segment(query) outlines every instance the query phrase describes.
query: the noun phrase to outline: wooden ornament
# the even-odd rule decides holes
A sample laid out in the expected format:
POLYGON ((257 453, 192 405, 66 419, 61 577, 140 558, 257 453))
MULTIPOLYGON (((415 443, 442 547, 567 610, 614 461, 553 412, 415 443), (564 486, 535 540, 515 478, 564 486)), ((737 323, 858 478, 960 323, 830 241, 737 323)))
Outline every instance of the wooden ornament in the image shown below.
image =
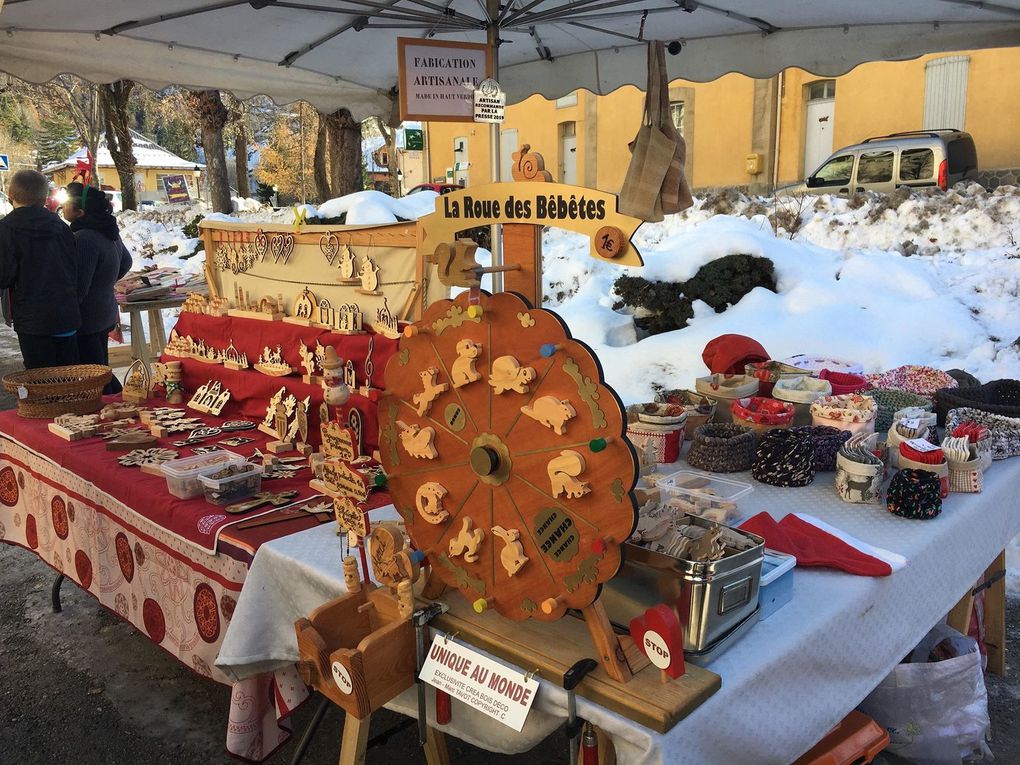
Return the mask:
POLYGON ((273 377, 279 377, 289 375, 294 371, 287 362, 283 359, 281 348, 278 344, 273 350, 268 346, 264 347, 259 359, 254 365, 254 369, 265 375, 273 377))
POLYGON ((250 365, 246 353, 239 352, 231 339, 229 346, 224 352, 222 362, 225 368, 235 370, 243 370, 249 368, 250 365))
POLYGON ((277 507, 287 504, 294 500, 297 496, 299 492, 296 490, 289 490, 277 493, 266 491, 260 492, 249 499, 239 503, 225 506, 222 510, 229 514, 238 514, 250 511, 267 504, 277 507))
POLYGON ((132 450, 118 459, 118 463, 124 466, 133 466, 142 467, 148 465, 158 465, 162 463, 176 458, 178 454, 176 450, 167 448, 145 448, 132 450))
POLYGON ((590 492, 590 484, 576 480, 586 468, 585 458, 579 452, 571 450, 562 450, 560 455, 549 461, 547 468, 548 475, 551 483, 551 493, 554 498, 558 498, 564 494, 569 498, 579 498, 590 492))
POLYGON ((107 451, 122 451, 154 446, 157 442, 157 438, 148 432, 142 431, 133 431, 135 432, 124 433, 106 441, 105 447, 107 451))
POLYGON ((347 335, 363 334, 363 314, 358 303, 345 303, 338 309, 336 318, 335 331, 340 334, 347 335))
POLYGON ((306 286, 298 295, 295 299, 292 308, 291 315, 284 318, 283 321, 289 323, 304 326, 313 326, 316 317, 317 309, 317 300, 315 294, 306 286))
POLYGON ((350 246, 346 244, 342 246, 339 256, 338 267, 340 271, 340 283, 359 283, 360 281, 355 274, 356 266, 356 257, 350 246))
POLYGON ((105 421, 131 419, 139 417, 139 407, 130 404, 120 403, 112 403, 106 405, 100 410, 99 415, 100 421, 105 421))
POLYGON ((339 527, 342 531, 363 538, 368 532, 367 516, 365 512, 353 498, 343 496, 333 498, 334 516, 339 527))
POLYGON ((630 635, 641 652, 646 655, 654 666, 661 670, 663 682, 683 676, 685 671, 683 628, 674 609, 665 604, 658 604, 648 609, 641 615, 631 620, 629 624, 630 635))
POLYGON ((314 351, 307 346, 302 339, 300 343, 299 354, 301 361, 301 365, 305 372, 303 382, 310 383, 314 382, 314 375, 316 362, 314 351))
POLYGON ((480 267, 475 258, 477 244, 469 239, 457 239, 453 245, 445 242, 440 243, 432 253, 426 256, 425 261, 436 265, 438 277, 441 283, 447 286, 467 288, 480 287, 480 267))
POLYGON ((500 561, 508 576, 513 577, 530 559, 524 554, 523 547, 520 542, 520 534, 518 529, 506 529, 498 525, 491 528, 492 534, 505 542, 504 546, 500 553, 500 561))
POLYGON ((407 549, 406 542, 403 534, 395 524, 384 523, 375 527, 368 536, 368 550, 375 578, 383 584, 393 588, 402 582, 412 582, 418 577, 418 567, 412 560, 407 549))
POLYGON ((500 395, 507 391, 512 391, 523 394, 529 393, 529 384, 536 379, 536 370, 532 367, 522 367, 515 357, 507 355, 496 358, 492 363, 488 381, 489 385, 493 387, 495 395, 500 395))
POLYGON ((416 424, 408 425, 398 420, 397 425, 401 428, 400 440, 404 449, 409 455, 418 459, 427 459, 432 460, 437 458, 438 454, 433 444, 435 433, 434 427, 428 426, 423 427, 416 424))
POLYGON ((188 408, 215 416, 219 415, 231 396, 231 391, 223 388, 221 382, 217 380, 211 380, 198 388, 192 398, 187 404, 188 408))
POLYGON ((100 422, 100 415, 76 415, 64 414, 55 418, 53 422, 48 424, 48 431, 67 441, 76 441, 92 437, 99 433, 101 427, 100 422))
POLYGON ((451 558, 463 555, 465 563, 475 563, 478 559, 478 551, 485 537, 485 532, 479 528, 474 528, 473 520, 469 517, 463 517, 460 533, 450 539, 448 547, 448 554, 451 558))
POLYGON ((576 411, 569 400, 559 399, 553 396, 542 396, 529 405, 521 406, 521 412, 528 417, 551 429, 558 435, 565 435, 566 431, 565 426, 567 421, 576 417, 576 411))
POLYGON ((122 395, 123 400, 130 403, 139 404, 147 400, 151 386, 151 375, 148 365, 137 358, 130 366, 125 377, 122 395))
POLYGON ((511 169, 512 180, 519 181, 552 182, 552 176, 544 167, 544 158, 540 153, 531 151, 531 145, 526 143, 521 145, 520 149, 512 154, 513 162, 511 169))
POLYGON ((398 319, 391 312, 388 305, 388 299, 384 295, 383 300, 383 307, 376 309, 376 321, 372 323, 372 328, 374 332, 390 339, 397 339, 400 337, 398 319))
POLYGON ((274 426, 277 404, 285 400, 287 392, 285 387, 281 387, 270 399, 267 406, 265 416, 263 420, 258 426, 258 430, 270 436, 277 436, 274 426))
POLYGON ((431 481, 422 484, 417 491, 415 497, 415 506, 420 516, 427 522, 431 524, 440 524, 449 517, 449 513, 443 508, 443 499, 448 493, 445 487, 437 482, 431 481))
POLYGON ((384 294, 378 290, 379 284, 379 269, 373 260, 367 256, 363 256, 361 265, 358 272, 361 286, 357 291, 362 294, 377 296, 384 294))
POLYGON ((449 383, 437 383, 436 379, 439 373, 438 367, 430 367, 419 373, 423 387, 423 391, 412 398, 418 416, 424 416, 428 414, 434 401, 443 393, 449 390, 449 383))
POLYGON ((481 379, 481 375, 474 366, 482 351, 482 345, 469 339, 463 339, 456 344, 457 358, 451 367, 451 380, 454 387, 459 388, 481 379))
POLYGON ((278 438, 268 443, 266 448, 273 454, 283 453, 294 450, 293 441, 288 439, 289 423, 289 417, 296 409, 298 405, 294 397, 290 395, 289 399, 293 399, 293 404, 288 406, 287 400, 278 401, 273 412, 273 431, 278 438))
POLYGON ((362 581, 360 575, 356 558, 348 554, 343 560, 343 573, 346 587, 348 592, 353 593, 361 592, 362 587, 362 581))

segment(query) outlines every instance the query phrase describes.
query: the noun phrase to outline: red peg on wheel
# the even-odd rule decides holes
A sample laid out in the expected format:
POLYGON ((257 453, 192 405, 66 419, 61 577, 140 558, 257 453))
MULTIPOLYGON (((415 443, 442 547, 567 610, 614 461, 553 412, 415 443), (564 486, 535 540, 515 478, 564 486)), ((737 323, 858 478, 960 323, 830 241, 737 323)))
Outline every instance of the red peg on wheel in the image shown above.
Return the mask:
POLYGON ((615 540, 611 537, 607 537, 603 538, 601 537, 592 541, 591 546, 591 550, 593 554, 600 556, 604 555, 608 550, 609 546, 614 543, 615 540))

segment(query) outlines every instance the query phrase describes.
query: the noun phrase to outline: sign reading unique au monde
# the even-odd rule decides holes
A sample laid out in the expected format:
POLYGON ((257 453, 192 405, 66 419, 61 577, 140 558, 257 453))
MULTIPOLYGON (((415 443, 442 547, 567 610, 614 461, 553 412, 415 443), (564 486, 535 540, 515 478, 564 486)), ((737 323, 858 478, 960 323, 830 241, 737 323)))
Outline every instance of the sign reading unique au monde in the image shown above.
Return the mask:
POLYGON ((398 38, 398 55, 400 116, 404 120, 455 121, 472 122, 474 115, 474 91, 491 73, 491 51, 488 45, 416 38, 398 38))
POLYGON ((488 184, 466 188, 443 195, 436 200, 436 211, 419 219, 419 228, 422 233, 419 252, 425 255, 433 254, 439 244, 455 241, 457 232, 476 227, 493 224, 530 224, 562 228, 586 235, 591 239, 591 256, 620 265, 643 266, 640 254, 630 239, 643 221, 617 212, 617 197, 609 193, 582 187, 554 183, 526 181, 521 182, 488 184))

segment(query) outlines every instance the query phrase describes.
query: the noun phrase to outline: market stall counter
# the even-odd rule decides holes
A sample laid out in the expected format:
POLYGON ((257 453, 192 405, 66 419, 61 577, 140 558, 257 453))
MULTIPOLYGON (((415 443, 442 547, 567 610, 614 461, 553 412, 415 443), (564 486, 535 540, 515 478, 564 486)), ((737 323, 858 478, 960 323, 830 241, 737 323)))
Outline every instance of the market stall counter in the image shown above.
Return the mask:
MULTIPOLYGON (((274 670, 235 682, 214 665, 254 554, 265 541, 325 523, 320 528, 337 539, 333 515, 301 513, 281 522, 239 529, 258 517, 281 512, 272 508, 242 515, 227 515, 222 507, 207 503, 203 496, 182 500, 169 495, 165 478, 117 463, 126 452, 108 451, 99 438, 67 442, 48 431, 48 421, 20 418, 15 411, 0 412, 0 541, 28 548, 59 574, 65 575, 175 658, 202 676, 233 686, 227 737, 227 751, 253 761, 264 759, 289 736, 278 723, 306 697, 305 688, 293 666, 281 665, 274 670)), ((317 503, 306 468, 292 477, 264 482, 274 492, 296 491, 293 507, 317 503)), ((267 437, 254 429, 241 432, 252 440, 235 451, 247 457, 266 446, 267 437)), ((388 493, 379 490, 370 498, 371 507, 389 504, 388 493)), ((219 418, 205 418, 210 425, 219 423, 219 418)))
MULTIPOLYGON (((808 750, 855 707, 953 606, 1020 528, 1013 492, 1020 475, 1020 461, 999 462, 988 472, 983 494, 950 494, 939 517, 923 522, 890 516, 883 505, 853 505, 842 502, 824 473, 809 487, 790 489, 756 483, 754 493, 740 502, 743 516, 766 511, 778 520, 793 512, 810 514, 868 543, 903 555, 907 565, 887 577, 856 576, 827 569, 796 569, 792 601, 753 629, 705 668, 722 677, 722 688, 665 734, 658 733, 579 697, 577 714, 603 728, 613 740, 619 762, 646 765, 669 762, 696 765, 786 765, 808 750)), ((260 547, 249 573, 249 586, 242 593, 219 654, 218 667, 237 679, 286 667, 299 658, 292 622, 344 590, 339 544, 332 529, 319 527, 268 543, 260 547)), ((564 721, 567 697, 556 678, 541 677, 541 691, 520 735, 459 703, 454 703, 452 723, 438 729, 493 751, 516 754, 531 749, 564 721)), ((412 689, 390 703, 389 707, 414 717, 417 707, 412 689)), ((435 724, 430 692, 430 720, 435 724)))

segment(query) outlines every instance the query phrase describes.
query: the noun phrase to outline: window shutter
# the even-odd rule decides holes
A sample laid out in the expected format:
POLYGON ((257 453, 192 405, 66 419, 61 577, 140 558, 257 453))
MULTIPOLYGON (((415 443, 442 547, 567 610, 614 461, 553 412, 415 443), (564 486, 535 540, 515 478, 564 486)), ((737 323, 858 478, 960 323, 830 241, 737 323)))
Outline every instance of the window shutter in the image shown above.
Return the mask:
POLYGON ((966 105, 969 60, 969 56, 958 55, 943 57, 929 61, 926 65, 924 114, 923 119, 923 129, 928 130, 943 128, 965 129, 966 105))

